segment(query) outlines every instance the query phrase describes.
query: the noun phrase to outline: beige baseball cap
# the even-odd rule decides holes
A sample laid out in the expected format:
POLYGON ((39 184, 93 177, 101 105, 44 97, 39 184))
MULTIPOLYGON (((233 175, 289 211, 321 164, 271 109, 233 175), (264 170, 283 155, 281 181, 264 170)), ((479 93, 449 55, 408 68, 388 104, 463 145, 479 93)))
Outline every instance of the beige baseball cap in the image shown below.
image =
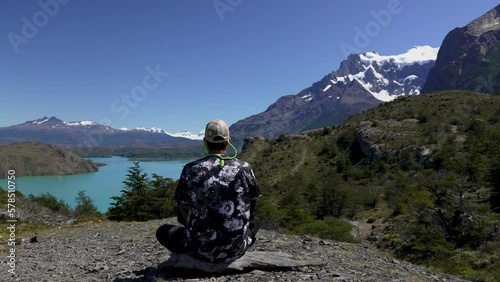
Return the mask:
POLYGON ((205 131, 205 135, 204 137, 206 141, 213 143, 222 143, 229 142, 230 138, 229 129, 226 123, 222 120, 217 119, 209 122, 206 126, 205 131))

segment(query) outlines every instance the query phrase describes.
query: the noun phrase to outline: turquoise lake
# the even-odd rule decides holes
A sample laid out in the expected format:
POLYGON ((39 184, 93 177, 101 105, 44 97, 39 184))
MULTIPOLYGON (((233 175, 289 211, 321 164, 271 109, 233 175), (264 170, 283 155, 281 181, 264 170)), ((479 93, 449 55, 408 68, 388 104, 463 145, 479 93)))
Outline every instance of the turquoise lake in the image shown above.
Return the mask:
MULTIPOLYGON (((78 191, 85 190, 86 195, 90 196, 101 213, 107 211, 112 201, 109 197, 121 195, 121 191, 124 187, 123 182, 126 178, 127 171, 129 167, 133 166, 133 162, 119 156, 110 158, 88 158, 92 161, 104 163, 107 165, 99 167, 99 172, 86 173, 63 176, 32 176, 20 177, 16 179, 16 188, 25 195, 31 194, 36 195, 47 192, 64 201, 73 207, 76 205, 75 200, 78 191)), ((169 161, 140 162, 140 166, 150 179, 153 172, 167 178, 178 179, 184 165, 192 160, 167 160, 169 161)), ((0 186, 7 188, 7 180, 1 178, 0 186)))

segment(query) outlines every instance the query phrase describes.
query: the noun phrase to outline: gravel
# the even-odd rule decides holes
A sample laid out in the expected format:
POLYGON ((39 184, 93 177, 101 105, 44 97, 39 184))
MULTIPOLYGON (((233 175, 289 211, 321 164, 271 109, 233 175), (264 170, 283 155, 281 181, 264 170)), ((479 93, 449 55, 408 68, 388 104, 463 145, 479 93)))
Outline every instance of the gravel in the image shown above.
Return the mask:
MULTIPOLYGON (((155 230, 164 223, 175 223, 174 219, 143 222, 93 222, 80 225, 65 226, 24 238, 20 244, 16 246, 16 276, 5 272, 3 276, 9 275, 8 281, 188 281, 238 281, 242 282, 263 281, 466 281, 455 277, 436 274, 415 265, 387 257, 367 246, 306 237, 292 236, 262 229, 257 236, 258 240, 251 250, 266 251, 282 251, 293 255, 298 259, 313 259, 327 262, 327 266, 313 267, 304 267, 286 270, 252 270, 219 274, 207 274, 199 272, 157 267, 169 258, 170 253, 156 241, 155 230)), ((7 262, 6 255, 2 255, 4 266, 7 262)))

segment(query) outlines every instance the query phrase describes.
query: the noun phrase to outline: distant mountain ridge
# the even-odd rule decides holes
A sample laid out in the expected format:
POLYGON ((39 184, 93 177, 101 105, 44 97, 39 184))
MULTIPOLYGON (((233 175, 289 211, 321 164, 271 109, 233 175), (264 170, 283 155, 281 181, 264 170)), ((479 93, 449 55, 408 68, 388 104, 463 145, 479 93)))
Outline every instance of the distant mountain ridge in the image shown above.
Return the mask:
POLYGON ((186 147, 199 145, 200 135, 196 135, 192 134, 187 131, 177 134, 171 134, 159 128, 147 128, 117 129, 109 126, 86 120, 66 122, 53 116, 48 118, 47 116, 35 120, 31 120, 21 124, 5 127, 0 127, 0 144, 9 144, 19 142, 39 142, 57 145, 64 147, 89 147, 110 146, 154 148, 167 148, 186 147))
POLYGON ((388 56, 383 56, 373 52, 369 52, 362 54, 352 54, 340 64, 339 69, 325 76, 319 81, 295 95, 289 95, 281 97, 265 111, 239 121, 230 127, 232 136, 236 145, 241 145, 245 138, 251 136, 261 136, 267 138, 275 138, 282 134, 293 134, 303 131, 341 123, 350 116, 376 106, 384 101, 390 101, 400 96, 418 95, 425 81, 426 76, 433 65, 439 49, 428 46, 417 46, 403 54, 388 56))
POLYGON ((193 140, 203 140, 204 134, 204 130, 200 131, 200 133, 196 134, 194 134, 187 130, 181 130, 180 132, 172 133, 166 131, 160 128, 152 127, 153 128, 138 127, 136 128, 119 128, 119 130, 126 131, 144 131, 152 133, 156 133, 165 134, 174 137, 180 137, 193 140))
POLYGON ((500 89, 500 4, 475 20, 474 20, 464 27, 456 28, 449 32, 443 41, 434 68, 430 71, 422 91, 427 92, 452 89, 460 89, 486 93, 492 93, 500 89))
POLYGON ((204 131, 202 131, 198 134, 193 134, 187 130, 183 130, 177 133, 170 133, 160 128, 155 127, 149 128, 144 127, 130 128, 114 128, 91 121, 86 120, 78 121, 72 121, 70 122, 64 121, 53 116, 49 118, 45 116, 35 120, 28 121, 23 124, 14 125, 19 128, 34 129, 47 129, 51 128, 56 129, 75 129, 79 127, 82 128, 89 128, 98 129, 102 131, 112 132, 125 131, 143 131, 153 133, 158 133, 165 134, 169 135, 173 137, 181 137, 193 140, 202 140, 203 138, 204 131))

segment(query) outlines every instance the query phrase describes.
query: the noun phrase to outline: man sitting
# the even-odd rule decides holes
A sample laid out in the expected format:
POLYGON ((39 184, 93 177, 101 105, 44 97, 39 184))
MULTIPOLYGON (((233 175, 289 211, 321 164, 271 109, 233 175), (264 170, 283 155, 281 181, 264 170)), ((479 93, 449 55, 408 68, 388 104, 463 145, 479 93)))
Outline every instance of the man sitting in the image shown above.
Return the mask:
POLYGON ((254 243, 257 230, 256 223, 254 219, 256 199, 260 196, 260 191, 253 172, 249 164, 236 158, 236 148, 230 142, 229 128, 223 120, 213 120, 206 125, 204 140, 204 146, 208 151, 207 156, 188 164, 183 168, 174 197, 177 203, 177 220, 184 226, 164 225, 157 230, 156 237, 161 244, 174 253, 184 253, 205 261, 219 263, 232 261, 244 255, 247 249, 254 243), (234 157, 225 156, 229 145, 235 150, 234 157))

